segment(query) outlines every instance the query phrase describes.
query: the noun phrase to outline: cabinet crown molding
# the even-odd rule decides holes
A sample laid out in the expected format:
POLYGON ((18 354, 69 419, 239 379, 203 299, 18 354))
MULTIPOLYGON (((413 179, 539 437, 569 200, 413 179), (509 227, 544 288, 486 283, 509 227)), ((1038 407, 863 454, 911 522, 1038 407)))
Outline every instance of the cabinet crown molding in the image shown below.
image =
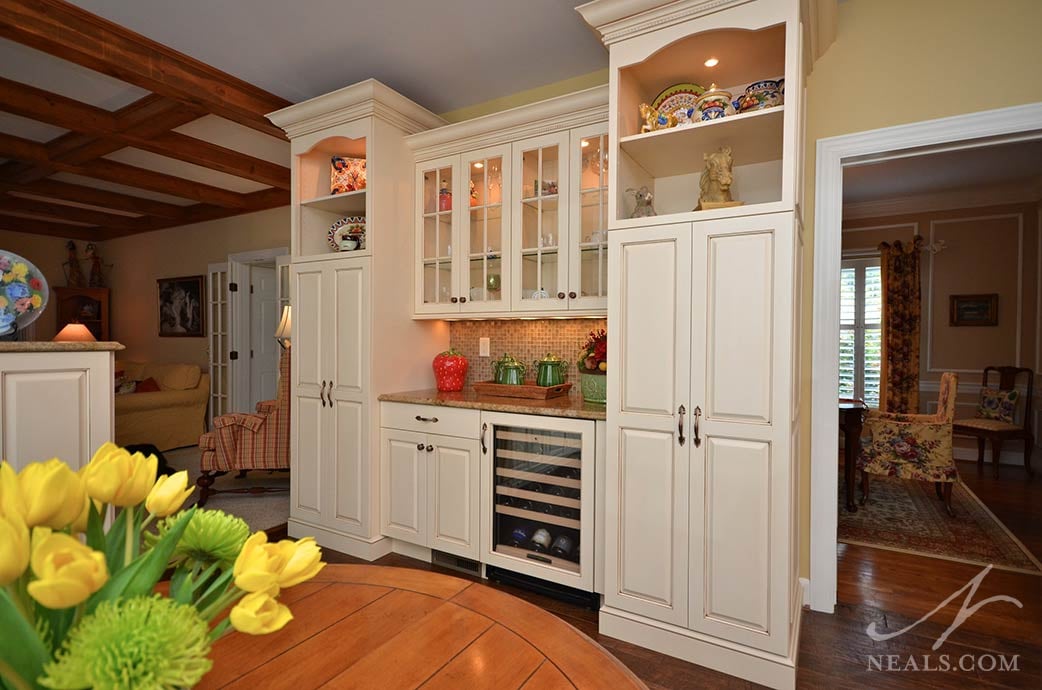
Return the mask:
POLYGON ((417 161, 468 151, 608 120, 608 84, 565 95, 425 131, 406 137, 405 142, 414 152, 417 161))
POLYGON ((447 121, 375 79, 368 79, 268 114, 267 118, 285 131, 291 139, 364 117, 374 116, 387 121, 410 134, 443 125, 447 121))
POLYGON ((669 3, 658 0, 594 0, 575 8, 585 21, 601 35, 603 43, 607 45, 709 14, 731 6, 744 4, 755 0, 675 0, 669 3))

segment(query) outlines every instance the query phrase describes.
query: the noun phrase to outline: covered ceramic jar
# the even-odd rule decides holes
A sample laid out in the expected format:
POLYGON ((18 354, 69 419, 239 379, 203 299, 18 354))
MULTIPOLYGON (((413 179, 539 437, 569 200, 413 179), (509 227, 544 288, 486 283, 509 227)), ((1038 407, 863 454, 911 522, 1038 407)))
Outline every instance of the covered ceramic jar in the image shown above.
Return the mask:
POLYGON ((696 103, 696 111, 700 120, 705 121, 718 119, 735 113, 734 108, 731 102, 732 94, 726 91, 716 89, 712 89, 703 94, 696 103))

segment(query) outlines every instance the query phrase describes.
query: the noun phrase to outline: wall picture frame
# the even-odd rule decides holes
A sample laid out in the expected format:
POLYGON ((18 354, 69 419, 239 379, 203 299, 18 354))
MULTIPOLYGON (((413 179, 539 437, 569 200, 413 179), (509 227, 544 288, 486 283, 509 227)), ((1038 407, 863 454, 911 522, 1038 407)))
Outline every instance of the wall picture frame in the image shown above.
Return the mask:
POLYGON ((159 278, 157 284, 159 337, 206 337, 205 320, 205 275, 159 278))
POLYGON ((998 293, 991 294, 955 295, 950 295, 949 325, 958 327, 965 326, 998 326, 998 293))

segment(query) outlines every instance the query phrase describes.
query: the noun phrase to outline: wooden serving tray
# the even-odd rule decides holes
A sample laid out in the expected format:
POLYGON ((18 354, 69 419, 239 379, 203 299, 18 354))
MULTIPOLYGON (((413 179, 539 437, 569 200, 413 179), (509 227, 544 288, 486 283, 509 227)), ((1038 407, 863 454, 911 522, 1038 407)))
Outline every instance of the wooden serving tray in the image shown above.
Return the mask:
POLYGON ((567 395, 573 384, 569 382, 554 386, 539 386, 529 382, 519 385, 499 384, 491 381, 473 383, 473 388, 478 394, 482 395, 543 400, 567 395))

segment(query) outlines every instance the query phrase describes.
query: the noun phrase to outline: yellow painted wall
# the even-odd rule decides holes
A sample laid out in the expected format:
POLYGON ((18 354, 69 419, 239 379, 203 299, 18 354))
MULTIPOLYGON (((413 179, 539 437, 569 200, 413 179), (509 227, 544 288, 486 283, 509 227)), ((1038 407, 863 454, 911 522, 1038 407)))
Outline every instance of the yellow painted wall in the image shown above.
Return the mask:
POLYGON ((555 97, 606 84, 608 83, 608 68, 598 71, 574 77, 495 99, 440 114, 442 117, 452 123, 458 122, 555 97))
POLYGON ((245 215, 135 235, 108 241, 104 245, 106 261, 114 264, 110 277, 112 337, 127 346, 119 358, 137 361, 186 362, 208 366, 207 338, 158 337, 157 278, 206 274, 208 264, 226 262, 228 254, 290 245, 290 221, 289 206, 245 215))
MULTIPOLYGON (((1002 107, 1042 101, 1042 80, 1037 75, 1042 62, 1042 44, 1037 35, 1042 22, 1042 3, 1037 0, 1001 0, 985 4, 958 0, 849 0, 839 3, 839 23, 836 41, 816 63, 807 81, 805 222, 808 250, 805 271, 803 342, 803 397, 809 410, 811 392, 812 304, 815 154, 818 139, 1002 107)), ((802 459, 801 542, 801 576, 809 575, 810 493, 810 414, 804 415, 805 448, 802 459)))

